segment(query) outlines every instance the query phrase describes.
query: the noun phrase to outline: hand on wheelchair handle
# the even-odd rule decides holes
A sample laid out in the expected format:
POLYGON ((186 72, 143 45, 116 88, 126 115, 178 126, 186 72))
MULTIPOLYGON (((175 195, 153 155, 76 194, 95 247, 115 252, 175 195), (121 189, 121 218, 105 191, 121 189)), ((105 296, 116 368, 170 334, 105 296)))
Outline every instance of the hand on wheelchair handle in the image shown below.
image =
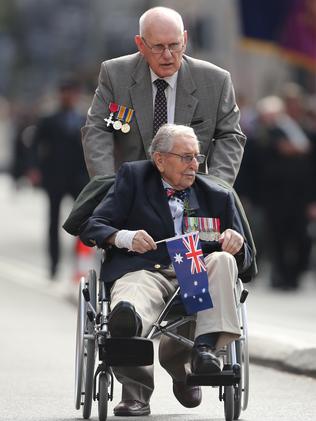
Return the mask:
POLYGON ((237 254, 241 249, 244 243, 244 239, 241 234, 240 234, 236 231, 232 229, 226 229, 220 236, 218 242, 220 243, 222 251, 223 251, 227 252, 233 255, 237 254))

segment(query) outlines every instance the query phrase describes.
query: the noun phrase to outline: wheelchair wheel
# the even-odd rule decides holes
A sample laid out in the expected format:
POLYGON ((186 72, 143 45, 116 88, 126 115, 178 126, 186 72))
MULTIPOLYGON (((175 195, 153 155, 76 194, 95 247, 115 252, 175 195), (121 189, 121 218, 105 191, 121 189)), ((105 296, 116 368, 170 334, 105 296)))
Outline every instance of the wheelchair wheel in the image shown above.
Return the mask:
POLYGON ((101 372, 99 376, 99 386, 98 401, 99 421, 106 421, 107 417, 108 409, 108 400, 109 396, 108 394, 108 390, 110 383, 109 377, 108 373, 104 372, 101 372))
POLYGON ((232 421, 234 418, 234 405, 235 407, 234 397, 235 393, 234 386, 225 386, 224 389, 224 406, 225 420, 228 421, 232 421))
POLYGON ((243 390, 243 367, 242 358, 241 353, 242 355, 242 351, 241 349, 242 345, 240 341, 236 341, 235 343, 236 353, 236 358, 237 362, 240 366, 240 372, 241 378, 239 383, 235 386, 234 391, 235 389, 234 398, 234 420, 238 420, 240 416, 242 408, 243 390))
POLYGON ((82 404, 83 408, 83 417, 86 419, 90 417, 91 411, 93 392, 93 383, 94 371, 95 353, 96 349, 94 335, 94 326, 87 316, 87 304, 83 296, 82 291, 85 286, 88 285, 90 296, 90 302, 93 307, 96 308, 96 275, 95 271, 89 271, 87 278, 81 278, 79 288, 78 310, 77 319, 76 350, 75 373, 75 406, 78 410, 82 404), (84 338, 87 334, 91 336, 88 338, 84 338))
POLYGON ((246 410, 248 405, 249 391, 249 362, 248 339, 247 319, 246 314, 246 307, 244 303, 241 310, 243 333, 243 337, 238 341, 236 341, 236 353, 237 361, 240 365, 241 369, 241 380, 239 384, 239 388, 240 404, 242 410, 246 410))

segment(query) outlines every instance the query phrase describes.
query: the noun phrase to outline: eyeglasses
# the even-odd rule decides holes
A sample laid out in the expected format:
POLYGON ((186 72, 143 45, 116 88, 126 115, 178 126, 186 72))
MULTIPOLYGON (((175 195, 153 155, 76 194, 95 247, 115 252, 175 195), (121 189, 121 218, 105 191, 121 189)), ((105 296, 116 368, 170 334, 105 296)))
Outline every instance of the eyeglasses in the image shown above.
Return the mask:
POLYGON ((182 155, 170 152, 165 152, 165 153, 179 157, 183 163, 189 164, 190 163, 195 159, 200 164, 204 163, 206 157, 202 154, 193 154, 195 155, 188 154, 182 155))
POLYGON ((152 46, 151 47, 148 43, 145 39, 146 38, 141 37, 145 45, 150 49, 153 54, 162 54, 167 48, 171 54, 172 53, 183 51, 182 50, 185 44, 179 43, 172 43, 165 46, 161 44, 157 44, 152 46))

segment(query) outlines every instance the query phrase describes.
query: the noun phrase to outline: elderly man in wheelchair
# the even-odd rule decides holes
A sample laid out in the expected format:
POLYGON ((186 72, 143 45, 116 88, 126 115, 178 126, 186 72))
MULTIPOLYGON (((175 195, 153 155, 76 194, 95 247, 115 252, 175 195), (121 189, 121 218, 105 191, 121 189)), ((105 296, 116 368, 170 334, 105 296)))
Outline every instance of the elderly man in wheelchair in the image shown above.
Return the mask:
MULTIPOLYGON (((235 385, 241 374, 232 373, 230 378, 238 378, 230 383, 221 382, 220 378, 224 373, 220 352, 243 335, 238 309, 239 299, 236 295, 236 284, 239 275, 250 267, 253 257, 253 251, 247 241, 232 192, 197 174, 199 166, 206 158, 200 152, 200 146, 194 132, 190 127, 178 125, 165 125, 160 128, 153 140, 150 149, 151 161, 128 162, 123 164, 119 170, 114 184, 86 222, 80 228, 80 238, 85 244, 106 250, 106 256, 102 264, 100 277, 109 292, 110 312, 105 318, 107 335, 116 342, 117 353, 128 354, 129 349, 120 349, 120 338, 153 338, 159 329, 162 334, 159 352, 160 362, 172 377, 174 395, 181 404, 187 407, 195 407, 201 403, 201 384, 235 385), (188 347, 184 339, 159 327, 164 314, 166 303, 173 299, 179 290, 178 280, 164 240, 183 235, 198 230, 207 274, 208 288, 213 306, 199 311, 191 317, 184 334, 193 346, 188 347), (216 377, 215 383, 209 380, 216 377)), ((123 400, 114 409, 115 415, 148 415, 150 411, 149 401, 153 390, 152 366, 130 367, 123 363, 121 367, 113 367, 116 377, 124 385, 129 383, 143 391, 142 396, 123 396, 123 400)), ((185 328, 176 323, 173 327, 173 332, 185 328)), ((239 417, 234 410, 226 419, 239 417)), ((101 419, 106 419, 106 415, 99 415, 101 419)))

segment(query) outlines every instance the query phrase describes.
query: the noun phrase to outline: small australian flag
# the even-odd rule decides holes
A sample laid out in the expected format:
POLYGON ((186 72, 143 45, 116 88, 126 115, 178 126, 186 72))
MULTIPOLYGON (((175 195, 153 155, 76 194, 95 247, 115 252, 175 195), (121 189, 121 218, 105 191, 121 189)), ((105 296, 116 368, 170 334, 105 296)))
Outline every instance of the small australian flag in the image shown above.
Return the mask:
POLYGON ((206 267, 199 241, 199 232, 192 232, 187 234, 166 240, 167 249, 170 257, 179 283, 182 300, 188 314, 193 314, 199 311, 214 307, 212 301, 208 288, 208 279, 206 267))

